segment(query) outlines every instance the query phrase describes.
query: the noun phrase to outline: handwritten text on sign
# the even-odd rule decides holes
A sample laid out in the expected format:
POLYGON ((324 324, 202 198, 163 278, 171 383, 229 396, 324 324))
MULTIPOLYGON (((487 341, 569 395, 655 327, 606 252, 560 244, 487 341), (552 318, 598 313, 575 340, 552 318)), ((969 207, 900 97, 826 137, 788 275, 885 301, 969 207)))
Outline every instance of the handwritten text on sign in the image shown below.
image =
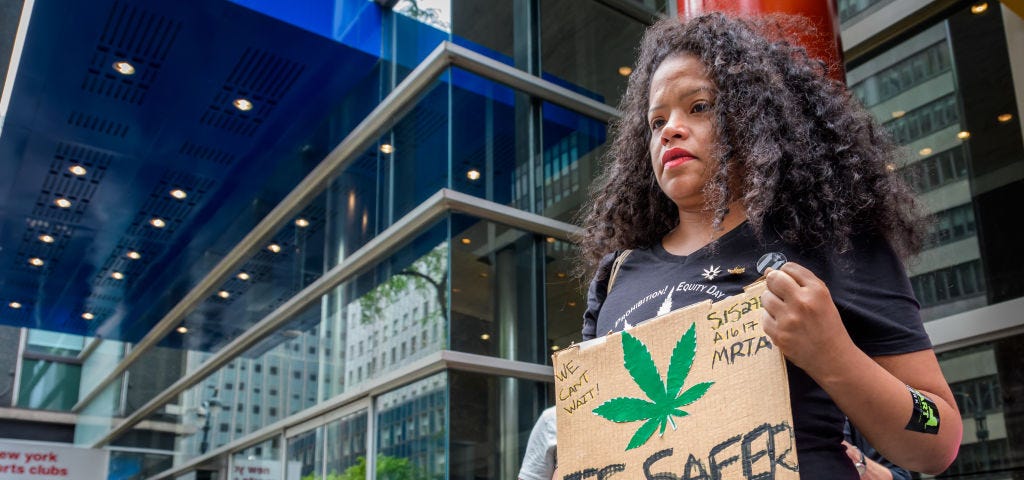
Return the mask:
POLYGON ((590 371, 582 368, 570 360, 561 366, 555 377, 561 382, 566 382, 564 387, 560 388, 558 395, 559 402, 568 413, 572 414, 580 407, 595 399, 600 390, 598 385, 590 375, 590 371))
POLYGON ((763 350, 772 349, 773 345, 768 337, 762 334, 759 328, 759 322, 762 307, 760 297, 755 297, 738 302, 721 309, 713 310, 707 314, 707 320, 714 332, 714 348, 712 359, 712 368, 723 362, 730 365, 736 362, 738 358, 751 357, 763 350))

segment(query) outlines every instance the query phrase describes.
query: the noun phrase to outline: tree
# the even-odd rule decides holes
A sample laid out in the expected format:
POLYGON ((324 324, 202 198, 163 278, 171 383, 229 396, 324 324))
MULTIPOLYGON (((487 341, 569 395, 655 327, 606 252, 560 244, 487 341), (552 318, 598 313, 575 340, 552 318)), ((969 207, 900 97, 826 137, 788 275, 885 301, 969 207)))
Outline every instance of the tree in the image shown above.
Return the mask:
POLYGON ((424 323, 430 318, 437 317, 442 321, 447 319, 446 283, 448 274, 446 264, 448 250, 447 243, 442 243, 404 269, 396 273, 359 299, 361 314, 361 322, 365 324, 371 323, 384 316, 385 310, 401 298, 415 291, 425 295, 435 295, 440 308, 428 317, 424 317, 424 323))

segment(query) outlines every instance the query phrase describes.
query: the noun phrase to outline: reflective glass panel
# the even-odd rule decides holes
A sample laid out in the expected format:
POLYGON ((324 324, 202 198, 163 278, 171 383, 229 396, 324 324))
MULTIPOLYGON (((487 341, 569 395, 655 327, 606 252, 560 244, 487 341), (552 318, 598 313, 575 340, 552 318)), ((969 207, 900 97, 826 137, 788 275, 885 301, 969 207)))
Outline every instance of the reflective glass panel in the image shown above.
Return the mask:
MULTIPOLYGON (((263 478, 284 478, 285 468, 282 468, 281 459, 281 442, 279 436, 233 453, 231 457, 231 470, 228 476, 228 480, 246 480, 258 475, 263 478)), ((287 468, 290 477, 293 470, 298 470, 298 463, 293 467, 290 461, 287 468)))
POLYGON ((26 351, 28 352, 67 357, 75 357, 84 348, 86 338, 78 335, 34 329, 29 329, 26 345, 26 351))
POLYGON ((1008 53, 1000 8, 989 8, 980 14, 972 13, 969 5, 964 5, 947 18, 848 71, 849 88, 906 149, 905 158, 892 168, 917 190, 922 207, 932 217, 923 251, 909 262, 908 271, 925 320, 933 320, 1024 295, 1024 285, 1019 279, 1024 272, 1024 253, 1014 246, 1024 240, 1024 230, 1010 206, 1024 193, 1024 149, 1014 103, 1008 53))
MULTIPOLYGON (((445 478, 447 463, 446 447, 447 437, 447 375, 443 372, 378 396, 375 403, 378 453, 376 464, 377 478, 384 479, 393 478, 440 479, 445 478)), ((468 478, 458 476, 447 478, 468 478)))
POLYGON ((572 0, 541 0, 541 62, 545 78, 584 95, 612 106, 617 106, 635 61, 635 48, 639 43, 646 25, 599 2, 583 2, 572 0))
POLYGON ((328 480, 333 480, 332 475, 342 478, 365 478, 367 442, 368 435, 367 428, 367 412, 363 410, 346 416, 327 425, 327 430, 325 468, 328 480))
POLYGON ((457 371, 451 371, 449 375, 451 386, 451 412, 459 412, 451 417, 451 428, 450 479, 499 478, 516 479, 530 433, 541 411, 553 401, 550 384, 457 371))
POLYGON ((956 399, 963 421, 963 439, 956 461, 938 478, 1012 478, 1024 471, 1024 452, 1020 442, 1024 435, 1024 413, 1014 398, 1024 387, 1024 380, 1019 373, 1024 367, 1021 360, 1024 356, 1024 336, 1018 335, 939 354, 940 365, 956 399))
POLYGON ((108 478, 122 480, 142 480, 153 476, 172 467, 172 457, 170 453, 164 455, 153 453, 146 453, 111 450, 108 473, 108 478))
POLYGON ((79 393, 80 371, 81 365, 26 358, 22 361, 20 382, 17 403, 17 407, 45 410, 69 411, 77 402, 79 393))
POLYGON ((586 200, 591 183, 602 167, 602 162, 607 152, 607 124, 550 103, 544 102, 543 107, 543 154, 536 187, 537 211, 545 216, 569 223, 578 223, 580 210, 586 200))
POLYGON ((444 73, 438 81, 418 100, 416 104, 394 127, 390 133, 381 136, 378 150, 382 153, 379 179, 381 196, 379 200, 384 206, 377 221, 383 228, 391 225, 440 189, 448 186, 449 110, 448 74, 444 73))
POLYGON ((528 114, 530 107, 529 98, 495 82, 490 81, 461 69, 453 68, 451 72, 452 83, 451 94, 452 101, 451 184, 454 189, 480 198, 526 210, 530 209, 529 194, 530 163, 529 156, 528 114))
POLYGON ((451 325, 452 349, 466 352, 541 363, 539 341, 541 337, 538 286, 543 250, 540 244, 545 241, 540 236, 498 224, 462 215, 453 215, 451 236, 452 254, 451 325))
POLYGON ((322 426, 287 439, 287 463, 286 480, 322 480, 323 454, 323 442, 325 427, 322 426))
POLYGON ((335 290, 328 302, 329 314, 325 317, 324 328, 331 346, 344 360, 326 377, 322 386, 326 399, 380 377, 447 347, 448 273, 448 243, 446 239, 447 222, 443 221, 417 237, 409 244, 364 273, 335 290))
MULTIPOLYGON (((573 244, 548 237, 545 241, 546 264, 545 271, 545 293, 547 322, 546 347, 550 353, 583 340, 581 332, 583 315, 586 308, 586 300, 587 280, 576 277, 576 271, 579 260, 578 250, 573 244)), ((550 355, 545 356, 546 363, 550 363, 550 355)))

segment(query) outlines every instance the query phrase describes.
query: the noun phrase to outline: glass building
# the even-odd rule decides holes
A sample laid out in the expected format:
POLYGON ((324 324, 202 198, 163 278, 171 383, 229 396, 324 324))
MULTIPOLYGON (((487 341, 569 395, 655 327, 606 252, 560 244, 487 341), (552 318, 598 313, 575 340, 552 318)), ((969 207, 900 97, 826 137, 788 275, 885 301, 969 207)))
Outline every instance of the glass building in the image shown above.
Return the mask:
MULTIPOLYGON (((0 385, 0 440, 57 442, 109 452, 108 478, 328 479, 381 478, 514 479, 534 420, 554 400, 550 354, 579 339, 586 282, 574 278, 576 215, 606 154, 606 140, 644 28, 657 18, 678 15, 688 2, 660 0, 311 0, 299 3, 270 1, 4 0, 1 46, 8 64, 0 110, 0 243, 0 367, 11 374, 0 385)), ((1024 233, 1015 210, 1024 194, 1024 145, 1019 115, 1024 101, 1024 14, 1013 2, 840 0, 838 4, 849 87, 906 148, 904 161, 891 167, 914 185, 934 222, 927 249, 907 266, 934 344, 963 414, 965 431, 960 457, 942 478, 1024 479, 1024 407, 1016 407, 1024 345, 1024 233)))

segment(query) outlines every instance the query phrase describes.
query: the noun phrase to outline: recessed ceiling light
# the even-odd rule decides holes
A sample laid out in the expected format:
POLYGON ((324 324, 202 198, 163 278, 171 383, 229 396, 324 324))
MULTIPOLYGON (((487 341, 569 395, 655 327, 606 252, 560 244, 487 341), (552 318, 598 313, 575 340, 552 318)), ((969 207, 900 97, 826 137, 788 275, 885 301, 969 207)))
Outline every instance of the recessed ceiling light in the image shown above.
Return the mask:
POLYGON ((460 242, 465 245, 467 245, 471 244, 472 240, 471 239, 467 237, 464 237, 460 239, 460 242))
POLYGON ((896 110, 898 111, 893 111, 891 114, 892 118, 900 118, 904 116, 906 112, 902 110, 896 110))
POLYGON ((151 226, 158 228, 162 228, 166 227, 166 221, 158 217, 153 217, 149 222, 151 226))
POLYGON ((386 154, 390 154, 394 151, 394 147, 390 144, 384 143, 379 148, 382 153, 386 154))
POLYGON ((891 163, 887 163, 886 165, 886 169, 891 172, 896 170, 896 165, 891 163))
POLYGON ((459 288, 452 288, 452 292, 455 293, 460 293, 461 291, 461 289, 459 288))
POLYGON ((962 140, 968 139, 971 135, 969 131, 961 131, 957 133, 957 138, 961 139, 962 140))
POLYGON ((309 226, 310 225, 309 221, 303 218, 299 218, 295 220, 295 225, 301 228, 305 228, 309 226))
POLYGON ((997 120, 1001 123, 1005 123, 1010 121, 1013 117, 1013 115, 1009 113, 1005 113, 997 116, 997 120))
POLYGON ((181 189, 174 189, 169 192, 170 195, 174 198, 180 200, 187 198, 187 192, 181 189))
POLYGON ((560 349, 561 348, 557 345, 552 345, 551 349, 552 351, 556 351, 560 349))
POLYGON ((178 333, 183 334, 187 333, 189 331, 187 327, 183 326, 179 326, 176 330, 178 333))
POLYGON ((241 111, 249 111, 253 109, 254 105, 250 100, 243 98, 237 98, 233 102, 234 107, 241 111))
POLYGON ((566 304, 570 307, 574 307, 578 304, 574 301, 570 301, 566 304))
POLYGON ((250 279, 251 277, 249 274, 243 271, 244 272, 239 272, 236 276, 239 280, 246 281, 250 279))
POLYGON ((44 243, 50 244, 55 242, 55 240, 53 236, 47 234, 43 234, 38 236, 38 240, 44 243))
POLYGON ((123 273, 118 271, 115 271, 111 273, 111 278, 115 279, 116 280, 122 280, 124 279, 124 275, 123 273))
POLYGON ((923 148, 918 152, 920 156, 926 156, 932 154, 933 150, 929 147, 924 147, 926 148, 923 148))
POLYGON ((268 244, 267 249, 270 251, 274 253, 278 253, 282 250, 281 246, 275 243, 273 243, 269 245, 268 244))
POLYGON ((133 260, 138 260, 141 258, 141 254, 139 252, 135 251, 129 251, 126 253, 126 257, 133 260))
POLYGON ((69 167, 69 172, 76 176, 83 176, 87 174, 87 170, 83 166, 75 164, 69 167))
POLYGON ((564 278, 568 275, 566 273, 562 272, 557 272, 556 275, 559 278, 564 278))
POLYGON ((627 66, 622 66, 618 68, 618 73, 622 76, 628 76, 632 73, 633 69, 631 67, 627 66))
POLYGON ((486 272, 480 272, 479 275, 482 278, 488 278, 489 274, 486 272))
POLYGON ((14 309, 18 309, 22 308, 22 304, 18 302, 14 301, 13 301, 8 304, 10 308, 14 309))
POLYGON ((475 169, 470 169, 472 170, 467 171, 467 178, 474 181, 479 179, 481 175, 479 171, 475 169))
POLYGON ((54 200, 54 204, 57 206, 61 208, 65 208, 66 209, 71 207, 72 206, 72 202, 66 198, 62 197, 61 197, 54 200))
POLYGON ((485 333, 480 336, 481 340, 482 340, 486 341, 490 339, 490 335, 486 333, 485 333))
POLYGON ((988 8, 988 2, 978 2, 971 6, 970 10, 972 14, 978 15, 984 13, 988 8))
POLYGON ((222 290, 217 293, 218 297, 223 298, 221 299, 226 299, 230 297, 230 293, 229 292, 225 290, 222 290))
POLYGON ((82 313, 81 317, 86 320, 92 320, 96 317, 95 316, 93 313, 89 312, 84 312, 86 313, 82 313))
POLYGON ((114 70, 123 75, 133 75, 136 71, 134 66, 130 63, 124 60, 115 62, 112 66, 114 70))
POLYGON ((546 240, 547 243, 555 243, 556 239, 553 237, 547 237, 546 240))
POLYGON ((44 265, 45 263, 43 260, 37 257, 33 257, 28 259, 28 263, 33 266, 40 267, 44 265))

